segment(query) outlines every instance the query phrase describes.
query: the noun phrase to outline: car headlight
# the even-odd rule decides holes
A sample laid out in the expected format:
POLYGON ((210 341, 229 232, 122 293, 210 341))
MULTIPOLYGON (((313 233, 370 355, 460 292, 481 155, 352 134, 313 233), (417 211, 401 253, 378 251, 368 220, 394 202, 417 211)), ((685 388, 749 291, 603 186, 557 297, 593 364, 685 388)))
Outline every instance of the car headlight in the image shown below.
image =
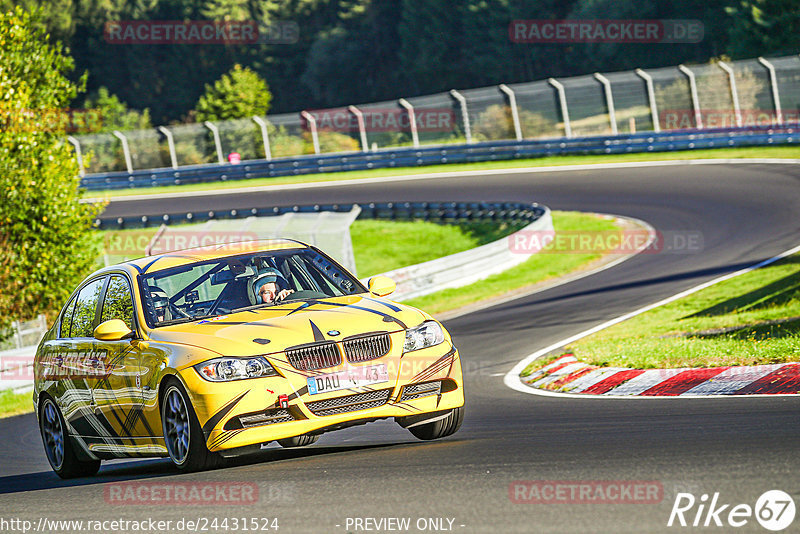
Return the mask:
POLYGON ((214 382, 221 382, 271 376, 278 376, 278 374, 269 362, 262 356, 250 358, 239 358, 225 357, 209 360, 201 363, 194 366, 195 370, 206 380, 214 382))
POLYGON ((404 352, 409 352, 437 345, 444 341, 444 334, 441 326, 436 321, 426 321, 419 326, 406 330, 404 346, 404 352))

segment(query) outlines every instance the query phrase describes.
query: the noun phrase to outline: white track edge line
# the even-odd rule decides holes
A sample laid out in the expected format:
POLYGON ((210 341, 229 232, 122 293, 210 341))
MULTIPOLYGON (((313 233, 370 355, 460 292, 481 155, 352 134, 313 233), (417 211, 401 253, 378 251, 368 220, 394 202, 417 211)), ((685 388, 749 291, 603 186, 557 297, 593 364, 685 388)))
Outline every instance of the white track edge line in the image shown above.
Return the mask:
POLYGON ((578 171, 585 170, 690 165, 751 164, 800 164, 800 159, 776 158, 720 158, 714 159, 663 160, 655 161, 605 163, 497 169, 489 169, 469 171, 454 171, 356 179, 346 179, 294 184, 268 185, 225 189, 153 194, 128 195, 117 197, 95 197, 80 199, 84 202, 107 201, 111 204, 120 202, 205 196, 220 196, 256 192, 280 191, 327 187, 340 187, 369 184, 460 177, 481 176, 497 174, 515 174, 578 171))
MULTIPOLYGON (((721 282, 747 273, 785 258, 800 251, 800 245, 750 266, 703 283, 651 304, 605 322, 543 348, 529 355, 519 362, 505 375, 503 380, 505 385, 514 390, 525 393, 546 396, 556 397, 602 399, 628 399, 699 398, 766 397, 775 398, 776 394, 734 396, 736 395, 678 396, 627 396, 576 394, 540 390, 526 385, 521 382, 519 374, 528 364, 552 351, 631 318, 684 297, 721 282)), ((781 394, 780 396, 796 396, 799 394, 781 394)))

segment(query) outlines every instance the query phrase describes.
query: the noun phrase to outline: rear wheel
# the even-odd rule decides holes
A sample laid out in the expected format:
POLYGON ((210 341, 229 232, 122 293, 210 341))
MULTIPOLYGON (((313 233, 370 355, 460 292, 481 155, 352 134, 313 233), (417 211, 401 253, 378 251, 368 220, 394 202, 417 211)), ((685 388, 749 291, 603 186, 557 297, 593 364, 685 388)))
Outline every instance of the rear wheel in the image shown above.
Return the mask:
POLYGON ((86 476, 91 476, 97 473, 101 464, 101 460, 82 460, 78 458, 74 445, 69 437, 66 424, 58 408, 51 397, 43 397, 39 418, 40 430, 45 450, 49 463, 58 476, 65 479, 86 476))
POLYGON ((453 409, 448 415, 441 419, 432 422, 410 427, 408 429, 416 438, 423 440, 432 440, 442 438, 454 434, 460 427, 462 423, 464 415, 464 406, 453 409))
POLYGON ((313 444, 320 438, 318 434, 315 435, 305 434, 304 435, 296 436, 288 438, 281 439, 276 441, 283 447, 288 448, 301 447, 313 444))
POLYGON ((218 454, 210 452, 206 446, 204 436, 189 398, 181 386, 176 382, 171 380, 165 391, 162 401, 162 425, 165 442, 169 455, 175 465, 181 470, 189 472, 207 469, 215 467, 221 462, 221 458, 218 454))

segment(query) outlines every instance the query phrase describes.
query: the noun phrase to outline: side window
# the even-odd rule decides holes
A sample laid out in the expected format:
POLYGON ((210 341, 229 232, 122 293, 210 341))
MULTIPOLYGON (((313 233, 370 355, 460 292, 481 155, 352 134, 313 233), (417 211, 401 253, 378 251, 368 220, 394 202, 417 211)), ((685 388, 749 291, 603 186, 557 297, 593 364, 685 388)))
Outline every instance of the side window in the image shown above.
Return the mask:
POLYGON ((75 305, 77 299, 74 298, 70 300, 63 313, 62 316, 59 338, 66 338, 70 337, 70 333, 75 305))
POLYGON ((132 316, 133 318, 133 308, 132 297, 129 285, 126 279, 120 275, 116 275, 111 277, 106 291, 101 314, 101 323, 111 319, 121 319, 132 331, 133 327, 132 316))
POLYGON ((77 297, 70 335, 70 337, 92 337, 96 308, 103 285, 104 279, 103 277, 88 284, 81 290, 77 297))

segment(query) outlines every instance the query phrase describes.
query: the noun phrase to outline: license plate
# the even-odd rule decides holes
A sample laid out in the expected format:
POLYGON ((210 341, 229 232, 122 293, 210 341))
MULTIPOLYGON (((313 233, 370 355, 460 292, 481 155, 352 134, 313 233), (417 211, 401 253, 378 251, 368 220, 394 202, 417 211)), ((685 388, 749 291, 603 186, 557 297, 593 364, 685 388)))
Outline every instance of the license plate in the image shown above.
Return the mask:
POLYGON ((307 378, 307 382, 309 393, 313 395, 351 388, 355 388, 359 387, 388 381, 388 376, 387 367, 384 363, 379 365, 360 367, 356 367, 343 371, 333 373, 329 373, 307 378))

